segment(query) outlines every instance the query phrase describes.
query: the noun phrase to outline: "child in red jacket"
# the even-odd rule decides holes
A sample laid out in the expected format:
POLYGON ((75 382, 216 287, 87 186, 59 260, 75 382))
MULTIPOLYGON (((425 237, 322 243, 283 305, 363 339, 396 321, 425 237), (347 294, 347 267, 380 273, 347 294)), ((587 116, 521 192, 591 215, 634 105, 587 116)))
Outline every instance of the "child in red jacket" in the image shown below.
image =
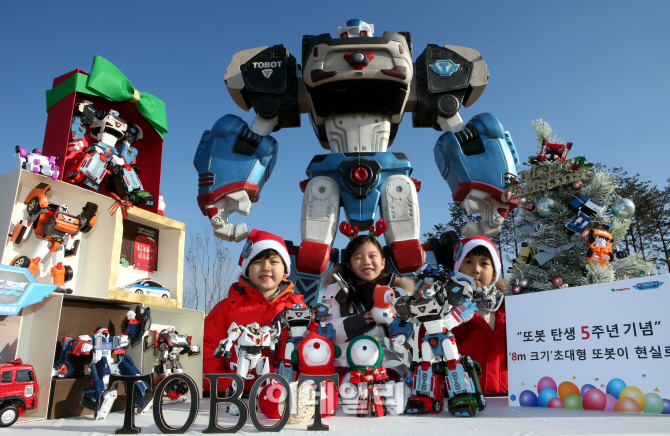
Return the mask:
POLYGON ((472 277, 477 287, 474 291, 473 301, 477 304, 477 312, 471 320, 453 330, 460 355, 469 355, 480 364, 482 371, 479 380, 483 393, 508 393, 507 368, 506 324, 504 296, 496 284, 500 278, 501 264, 497 250, 488 237, 478 236, 463 239, 454 246, 454 270, 472 277))
MULTIPOLYGON (((225 299, 219 302, 205 318, 203 353, 203 374, 234 373, 229 364, 238 362, 234 348, 230 359, 214 358, 213 354, 220 342, 228 336, 228 330, 232 322, 242 326, 256 322, 261 326, 272 325, 273 320, 282 310, 299 305, 305 307, 302 300, 303 296, 294 292, 293 283, 286 278, 290 272, 291 261, 284 240, 270 233, 253 229, 250 234, 240 256, 239 263, 241 271, 238 281, 231 286, 225 299)), ((279 349, 270 357, 270 367, 274 369, 274 362, 278 356, 282 356, 287 332, 282 331, 279 349)), ((223 391, 231 384, 227 379, 221 379, 218 390, 223 391)), ((245 392, 250 390, 254 379, 246 379, 245 384, 245 392)), ((210 391, 209 380, 203 379, 203 390, 210 391)))

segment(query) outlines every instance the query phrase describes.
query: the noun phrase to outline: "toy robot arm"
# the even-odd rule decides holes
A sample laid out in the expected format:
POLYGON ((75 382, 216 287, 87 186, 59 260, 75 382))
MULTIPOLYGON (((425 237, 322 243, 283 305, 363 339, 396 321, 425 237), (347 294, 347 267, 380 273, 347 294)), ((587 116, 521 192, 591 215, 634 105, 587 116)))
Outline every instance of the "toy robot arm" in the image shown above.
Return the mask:
POLYGON ((239 338, 242 333, 242 329, 233 321, 228 330, 228 335, 225 339, 221 340, 214 352, 214 357, 219 358, 228 359, 232 357, 232 353, 230 351, 235 341, 239 338))
POLYGON ((448 313, 444 315, 445 323, 448 330, 451 330, 456 327, 468 321, 473 317, 475 313, 477 308, 476 304, 469 299, 465 298, 462 303, 452 307, 448 313))
POLYGON ((438 140, 434 148, 435 161, 442 176, 447 182, 451 190, 453 199, 462 202, 462 206, 470 216, 479 211, 482 215, 481 223, 477 224, 471 221, 465 226, 463 233, 466 237, 480 235, 491 237, 497 234, 507 214, 519 203, 515 200, 510 202, 503 201, 504 189, 511 176, 516 176, 519 162, 511 137, 496 118, 490 114, 484 113, 472 118, 463 130, 455 133, 449 131, 443 134, 438 140))
POLYGON ((248 215, 252 202, 257 201, 262 188, 272 172, 277 157, 277 141, 270 136, 262 136, 253 132, 244 121, 233 115, 226 115, 216 122, 211 131, 204 131, 194 159, 194 164, 199 174, 198 203, 202 212, 209 217, 216 236, 225 240, 239 242, 248 236, 247 224, 241 223, 235 226, 229 222, 229 215, 236 212, 242 215, 248 215))

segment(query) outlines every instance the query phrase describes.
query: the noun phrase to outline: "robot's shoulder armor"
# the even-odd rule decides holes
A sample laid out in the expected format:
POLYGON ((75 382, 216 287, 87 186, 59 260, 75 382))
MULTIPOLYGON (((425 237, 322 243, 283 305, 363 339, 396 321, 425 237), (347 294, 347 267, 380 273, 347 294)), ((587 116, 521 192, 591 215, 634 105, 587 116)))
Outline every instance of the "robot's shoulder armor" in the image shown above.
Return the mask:
POLYGON ((272 47, 260 47, 243 51, 235 54, 226 71, 224 79, 229 92, 235 103, 243 109, 248 111, 252 107, 259 116, 266 119, 270 119, 279 116, 279 127, 300 127, 300 114, 298 106, 298 98, 299 76, 295 57, 289 53, 283 45, 277 45, 272 47))
POLYGON ((481 96, 488 82, 489 75, 486 64, 478 51, 470 48, 446 45, 442 47, 430 43, 416 61, 416 103, 413 120, 414 127, 433 127, 438 115, 448 118, 456 114, 460 106, 469 107, 481 96))

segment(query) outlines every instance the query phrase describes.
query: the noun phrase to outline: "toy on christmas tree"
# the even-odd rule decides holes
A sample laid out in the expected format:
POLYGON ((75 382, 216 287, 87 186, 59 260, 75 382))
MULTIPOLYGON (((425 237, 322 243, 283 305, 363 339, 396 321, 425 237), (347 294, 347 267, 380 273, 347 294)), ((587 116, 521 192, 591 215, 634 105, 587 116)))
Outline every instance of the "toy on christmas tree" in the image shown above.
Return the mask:
MULTIPOLYGON (((597 171, 595 163, 588 163, 585 157, 568 158, 567 153, 560 159, 538 159, 536 155, 531 157, 529 170, 519 171, 519 177, 508 188, 509 198, 522 198, 527 205, 534 204, 533 208, 526 207, 515 223, 515 239, 524 245, 522 253, 511 269, 514 294, 613 281, 642 276, 651 271, 652 266, 636 253, 630 256, 621 250, 611 249, 620 245, 631 223, 630 218, 634 212, 634 205, 630 200, 620 198, 616 193, 617 185, 614 175, 606 171, 597 171)), ((556 137, 548 123, 540 119, 532 123, 537 135, 536 140, 545 148, 547 143, 562 144, 562 140, 556 137)), ((565 149, 575 151, 569 142, 565 149)))

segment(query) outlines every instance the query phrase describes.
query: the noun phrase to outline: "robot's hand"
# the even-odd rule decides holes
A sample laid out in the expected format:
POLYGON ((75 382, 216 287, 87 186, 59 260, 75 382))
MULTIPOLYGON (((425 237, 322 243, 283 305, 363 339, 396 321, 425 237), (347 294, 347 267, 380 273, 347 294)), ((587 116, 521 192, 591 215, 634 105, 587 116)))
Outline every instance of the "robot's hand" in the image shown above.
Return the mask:
POLYGON ((445 323, 448 330, 451 330, 456 327, 460 325, 469 321, 473 317, 475 313, 477 308, 476 304, 468 299, 464 299, 462 303, 454 307, 446 314, 445 319, 445 323))
POLYGON ((227 339, 223 339, 217 347, 214 352, 214 357, 218 359, 219 358, 223 357, 223 359, 229 359, 233 356, 230 350, 232 346, 232 342, 227 339))
POLYGON ((481 236, 493 237, 499 233, 502 224, 510 209, 510 205, 501 203, 494 198, 488 193, 476 189, 472 189, 463 201, 462 205, 469 216, 479 212, 481 213, 481 223, 476 223, 470 220, 463 229, 463 233, 464 237, 481 236))
POLYGON ((235 212, 245 216, 248 215, 251 207, 251 202, 246 191, 240 190, 229 194, 214 204, 206 207, 207 214, 210 218, 210 222, 214 230, 215 236, 226 241, 239 242, 247 238, 249 232, 245 223, 241 223, 236 225, 229 223, 229 215, 235 212))
POLYGON ((188 351, 188 356, 195 356, 200 354, 200 346, 198 345, 191 345, 188 351))
POLYGON ((332 316, 333 310, 332 305, 325 303, 318 303, 314 309, 314 317, 317 322, 323 325, 330 316, 332 316))
POLYGON ((403 354, 406 350, 405 343, 406 345, 406 337, 404 336, 397 336, 392 339, 392 346, 395 352, 399 354, 403 354))

